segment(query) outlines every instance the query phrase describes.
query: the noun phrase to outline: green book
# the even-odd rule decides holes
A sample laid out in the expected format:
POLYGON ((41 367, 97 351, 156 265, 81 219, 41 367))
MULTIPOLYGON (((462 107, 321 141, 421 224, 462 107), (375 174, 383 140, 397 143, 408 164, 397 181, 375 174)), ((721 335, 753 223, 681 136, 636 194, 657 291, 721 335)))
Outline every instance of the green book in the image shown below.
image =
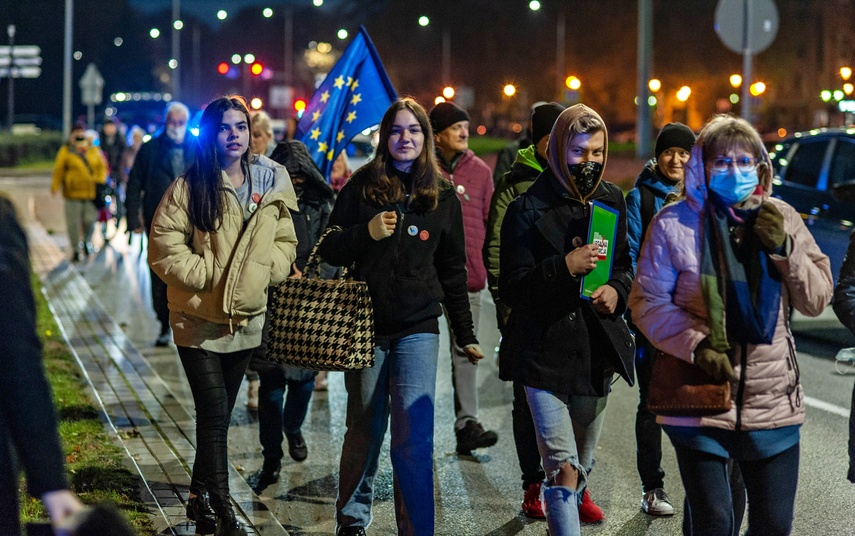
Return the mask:
POLYGON ((588 202, 590 214, 588 233, 588 244, 595 243, 598 247, 598 261, 595 268, 582 278, 581 291, 581 298, 589 300, 594 291, 605 283, 611 278, 613 266, 614 250, 618 225, 619 211, 598 201, 588 202))

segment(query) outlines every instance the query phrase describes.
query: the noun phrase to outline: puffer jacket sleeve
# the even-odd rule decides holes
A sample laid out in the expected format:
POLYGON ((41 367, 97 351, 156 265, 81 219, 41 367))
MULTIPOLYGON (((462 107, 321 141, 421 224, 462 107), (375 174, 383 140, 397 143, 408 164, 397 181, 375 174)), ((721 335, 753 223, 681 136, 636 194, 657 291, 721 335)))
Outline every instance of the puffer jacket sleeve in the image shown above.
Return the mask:
POLYGON ((66 145, 63 145, 59 150, 55 159, 52 175, 51 193, 59 192, 62 189, 64 176, 66 170, 66 166, 68 155, 68 150, 66 145))
POLYGON ((675 303, 675 297, 679 272, 672 263, 672 246, 682 240, 677 233, 668 233, 677 226, 676 218, 669 218, 670 212, 655 215, 650 224, 647 236, 642 245, 636 273, 629 297, 629 307, 632 313, 632 321, 647 339, 657 348, 667 353, 691 362, 694 349, 710 332, 706 321, 675 303))
POLYGON ((642 226, 640 210, 640 201, 641 195, 639 187, 635 186, 626 196, 627 230, 627 239, 629 246, 629 252, 633 270, 637 270, 637 262, 641 243, 643 239, 641 235, 642 230, 642 226))
POLYGON ((839 276, 837 285, 834 291, 833 306, 835 312, 840 322, 855 334, 855 231, 850 236, 850 242, 839 276))
POLYGON ((213 255, 210 245, 210 235, 196 230, 192 225, 189 217, 186 185, 182 177, 172 183, 163 196, 154 216, 149 239, 149 263, 152 269, 167 285, 191 291, 205 290, 210 287, 213 274, 213 255), (199 248, 203 253, 196 253, 190 245, 194 242, 200 242, 208 245, 199 248))
POLYGON ((492 198, 486 228, 486 235, 482 253, 484 262, 487 272, 488 288, 497 306, 499 306, 500 300, 498 291, 500 267, 501 228, 508 206, 517 196, 516 190, 512 185, 508 185, 507 178, 510 172, 503 177, 495 190, 492 198))
POLYGON ((791 248, 789 254, 785 257, 774 255, 769 256, 777 267, 787 287, 790 303, 796 310, 805 315, 815 317, 822 313, 831 300, 833 292, 833 283, 828 256, 821 251, 799 215, 791 206, 777 199, 770 199, 765 202, 773 202, 784 216, 785 233, 791 238, 791 248))

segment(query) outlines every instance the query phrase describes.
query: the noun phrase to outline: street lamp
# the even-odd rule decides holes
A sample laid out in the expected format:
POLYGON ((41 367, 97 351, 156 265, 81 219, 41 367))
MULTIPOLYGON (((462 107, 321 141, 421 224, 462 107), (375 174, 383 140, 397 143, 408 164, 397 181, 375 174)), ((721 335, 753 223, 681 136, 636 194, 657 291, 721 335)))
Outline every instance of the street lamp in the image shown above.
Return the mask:
POLYGON ((661 88, 661 81, 658 79, 653 78, 655 79, 650 79, 648 83, 648 87, 650 91, 654 93, 658 92, 661 88))
POLYGON ((571 90, 576 91, 580 89, 581 85, 581 81, 575 76, 571 76, 566 77, 565 83, 567 87, 571 90))
POLYGON ((677 99, 681 102, 686 102, 691 94, 691 90, 689 86, 683 86, 677 91, 676 95, 677 99))
POLYGON ((455 92, 454 88, 450 86, 446 86, 442 91, 442 94, 445 99, 451 99, 455 96, 455 92))
POLYGON ((742 76, 738 74, 732 74, 729 78, 730 85, 734 88, 738 88, 741 86, 742 82, 742 76))
POLYGON ((840 74, 843 80, 846 81, 850 78, 852 74, 852 69, 849 67, 845 66, 840 68, 840 74))
POLYGON ((516 87, 512 84, 506 84, 503 89, 503 94, 508 97, 510 97, 514 96, 516 92, 516 87))
POLYGON ((765 92, 766 88, 765 83, 761 82, 755 82, 749 87, 749 91, 752 96, 757 97, 761 95, 765 92))

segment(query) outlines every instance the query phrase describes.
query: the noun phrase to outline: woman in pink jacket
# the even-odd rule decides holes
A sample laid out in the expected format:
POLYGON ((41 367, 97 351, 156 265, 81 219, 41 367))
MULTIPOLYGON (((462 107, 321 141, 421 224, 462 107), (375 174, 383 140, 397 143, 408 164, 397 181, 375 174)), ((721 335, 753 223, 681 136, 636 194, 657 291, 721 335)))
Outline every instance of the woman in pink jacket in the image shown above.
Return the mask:
POLYGON ((737 460, 743 473, 749 504, 749 533, 781 536, 791 533, 799 463, 799 436, 805 413, 793 338, 787 322, 790 306, 809 317, 819 315, 831 300, 832 282, 828 257, 821 252, 794 208, 771 196, 771 164, 758 134, 746 120, 718 115, 702 129, 685 174, 685 199, 662 208, 651 224, 638 261, 638 269, 629 300, 634 322, 656 348, 700 367, 716 379, 731 381, 732 408, 727 412, 707 417, 657 417, 674 445, 687 499, 683 530, 692 535, 732 535, 734 522, 727 468, 728 457, 737 460))

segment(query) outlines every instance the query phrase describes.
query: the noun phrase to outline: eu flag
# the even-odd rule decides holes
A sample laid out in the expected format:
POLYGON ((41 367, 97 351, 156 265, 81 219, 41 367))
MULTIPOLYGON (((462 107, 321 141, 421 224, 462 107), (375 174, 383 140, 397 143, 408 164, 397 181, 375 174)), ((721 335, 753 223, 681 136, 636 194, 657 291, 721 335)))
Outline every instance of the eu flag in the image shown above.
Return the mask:
POLYGON ((379 124, 385 112, 397 96, 381 62, 379 56, 364 27, 360 27, 359 31, 330 72, 312 96, 298 124, 296 136, 307 146, 313 159, 328 181, 334 159, 352 138, 363 130, 379 124))

